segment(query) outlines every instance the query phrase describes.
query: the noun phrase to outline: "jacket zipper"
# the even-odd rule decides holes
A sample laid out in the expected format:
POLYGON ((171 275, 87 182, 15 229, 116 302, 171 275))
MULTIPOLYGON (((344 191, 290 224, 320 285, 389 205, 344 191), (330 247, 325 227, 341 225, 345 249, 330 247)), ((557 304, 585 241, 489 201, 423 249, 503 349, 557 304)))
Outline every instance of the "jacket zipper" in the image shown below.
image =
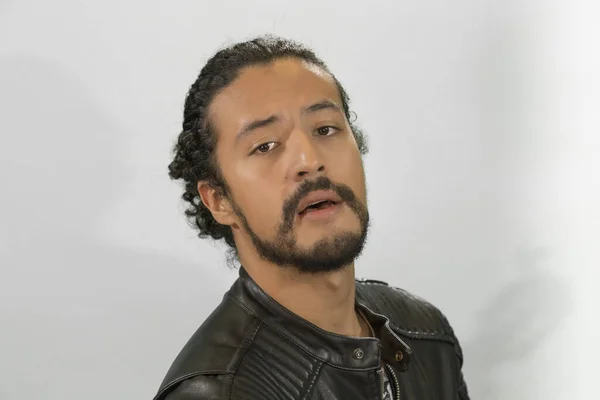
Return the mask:
POLYGON ((389 371, 394 383, 395 388, 395 392, 396 396, 395 397, 396 399, 394 400, 400 400, 400 387, 398 379, 394 371, 393 372, 393 368, 386 364, 385 365, 389 371))
POLYGON ((385 387, 384 386, 384 376, 385 372, 384 367, 381 367, 378 371, 380 387, 380 399, 383 399, 385 387))
POLYGON ((388 365, 384 363, 385 367, 379 368, 378 373, 380 380, 380 398, 383 399, 384 391, 385 391, 384 382, 385 368, 387 368, 392 378, 394 385, 395 400, 400 400, 400 387, 399 382, 395 373, 392 368, 388 365))

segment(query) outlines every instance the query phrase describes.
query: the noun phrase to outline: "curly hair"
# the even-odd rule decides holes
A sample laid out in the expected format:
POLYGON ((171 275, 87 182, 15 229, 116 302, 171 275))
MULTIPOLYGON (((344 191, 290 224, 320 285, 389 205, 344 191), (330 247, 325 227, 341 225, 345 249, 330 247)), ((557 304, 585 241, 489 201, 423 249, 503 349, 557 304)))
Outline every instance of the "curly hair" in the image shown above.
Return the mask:
POLYGON ((189 220, 190 225, 198 229, 200 238, 211 238, 216 241, 224 240, 229 247, 233 256, 237 258, 237 250, 231 228, 220 224, 214 219, 210 211, 201 200, 197 187, 198 181, 203 181, 215 189, 220 196, 227 196, 231 192, 221 173, 216 157, 217 132, 208 117, 210 104, 218 93, 232 83, 246 67, 269 64, 279 59, 293 58, 313 64, 330 73, 339 91, 342 102, 342 106, 361 154, 367 154, 368 148, 365 135, 351 120, 352 113, 349 109, 349 97, 340 83, 327 68, 326 64, 316 56, 314 52, 299 43, 272 35, 266 35, 222 49, 207 61, 196 80, 191 86, 185 100, 183 117, 182 130, 173 149, 174 157, 169 166, 169 176, 175 180, 183 180, 184 186, 183 200, 189 204, 185 213, 189 220))

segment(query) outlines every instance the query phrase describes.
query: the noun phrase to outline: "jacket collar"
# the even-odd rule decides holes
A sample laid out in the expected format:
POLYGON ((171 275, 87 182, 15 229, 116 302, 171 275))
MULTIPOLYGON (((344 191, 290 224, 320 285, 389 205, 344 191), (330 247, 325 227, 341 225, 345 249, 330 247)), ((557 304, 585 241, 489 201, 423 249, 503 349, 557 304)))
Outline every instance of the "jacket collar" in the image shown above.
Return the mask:
POLYGON ((227 294, 235 301, 255 315, 265 324, 296 344, 315 357, 331 365, 345 369, 362 370, 380 368, 381 360, 403 371, 407 369, 410 358, 411 350, 409 346, 397 336, 390 326, 390 322, 388 318, 371 310, 367 304, 356 301, 356 307, 361 310, 373 328, 378 338, 350 337, 328 332, 293 313, 278 303, 258 286, 243 267, 240 267, 238 279, 227 294))

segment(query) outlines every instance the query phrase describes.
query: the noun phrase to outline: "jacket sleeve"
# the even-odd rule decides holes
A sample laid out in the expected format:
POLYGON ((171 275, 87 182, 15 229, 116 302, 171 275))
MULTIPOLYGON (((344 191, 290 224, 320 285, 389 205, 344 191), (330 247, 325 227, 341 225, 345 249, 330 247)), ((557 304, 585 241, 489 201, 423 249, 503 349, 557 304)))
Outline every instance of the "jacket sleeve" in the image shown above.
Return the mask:
POLYGON ((453 329, 445 315, 438 309, 438 311, 446 330, 454 343, 454 347, 456 355, 457 365, 457 382, 458 400, 470 400, 467 387, 462 370, 464 361, 462 349, 459 341, 455 334, 453 329))
POLYGON ((470 400, 467 387, 462 370, 463 361, 462 358, 462 351, 460 345, 457 340, 456 344, 457 348, 457 354, 459 366, 458 373, 458 394, 460 400, 470 400))
POLYGON ((229 396, 225 397, 223 376, 209 375, 200 375, 187 379, 180 383, 173 389, 168 392, 165 397, 158 397, 158 399, 171 400, 218 400, 229 399, 229 396))
POLYGON ((459 379, 459 392, 458 392, 460 400, 470 400, 468 393, 467 387, 465 382, 464 379, 462 372, 459 373, 460 376, 459 379))
POLYGON ((463 364, 463 356, 462 349, 460 345, 459 341, 456 337, 453 330, 444 315, 444 319, 452 334, 454 341, 455 350, 457 358, 458 384, 458 398, 461 400, 470 400, 467 387, 462 370, 463 364))

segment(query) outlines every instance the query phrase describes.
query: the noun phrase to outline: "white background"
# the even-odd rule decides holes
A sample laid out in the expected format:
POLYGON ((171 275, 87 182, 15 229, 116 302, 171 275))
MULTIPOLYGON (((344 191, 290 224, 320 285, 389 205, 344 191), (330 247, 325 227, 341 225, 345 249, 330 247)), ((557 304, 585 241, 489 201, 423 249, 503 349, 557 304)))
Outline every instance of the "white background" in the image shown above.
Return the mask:
POLYGON ((329 1, 147 1, 3 0, 0 9, 0 399, 151 399, 180 347, 215 306, 238 273, 226 268, 222 247, 198 240, 183 218, 179 186, 167 178, 170 151, 179 130, 185 93, 207 58, 220 47, 264 33, 275 33, 304 42, 325 60, 349 92, 358 121, 370 137, 371 151, 365 160, 373 225, 366 251, 357 262, 358 275, 384 280, 431 300, 447 314, 466 353, 464 371, 473 399, 598 399, 599 322, 598 223, 600 219, 598 128, 598 46, 597 11, 568 2, 465 0, 339 2, 329 1))

